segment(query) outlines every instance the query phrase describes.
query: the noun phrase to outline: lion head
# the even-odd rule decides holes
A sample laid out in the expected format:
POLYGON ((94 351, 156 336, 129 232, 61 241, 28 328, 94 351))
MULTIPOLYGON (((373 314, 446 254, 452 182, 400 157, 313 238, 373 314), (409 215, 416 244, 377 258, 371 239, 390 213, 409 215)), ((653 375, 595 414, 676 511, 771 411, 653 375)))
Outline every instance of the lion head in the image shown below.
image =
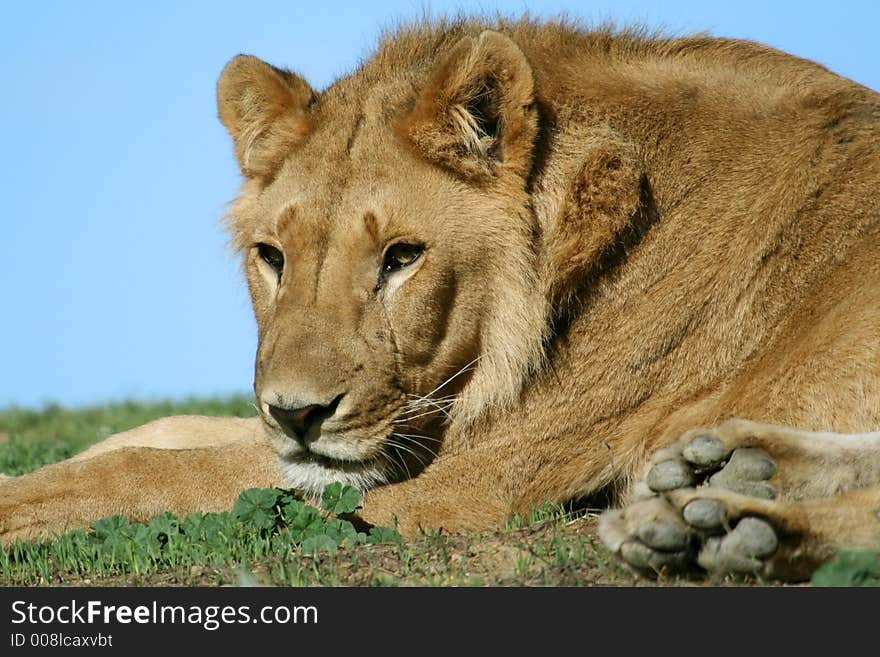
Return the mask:
POLYGON ((235 245, 241 251, 258 326, 255 389, 261 418, 277 446, 289 485, 315 493, 330 481, 341 480, 364 489, 412 475, 440 451, 450 426, 466 427, 491 409, 501 408, 517 399, 527 378, 542 366, 550 297, 541 264, 544 237, 535 212, 535 168, 540 119, 532 68, 520 48, 509 36, 464 25, 428 33, 405 30, 386 42, 368 63, 319 94, 296 75, 249 56, 238 56, 225 67, 218 84, 219 117, 232 137, 245 184, 228 217, 235 245))

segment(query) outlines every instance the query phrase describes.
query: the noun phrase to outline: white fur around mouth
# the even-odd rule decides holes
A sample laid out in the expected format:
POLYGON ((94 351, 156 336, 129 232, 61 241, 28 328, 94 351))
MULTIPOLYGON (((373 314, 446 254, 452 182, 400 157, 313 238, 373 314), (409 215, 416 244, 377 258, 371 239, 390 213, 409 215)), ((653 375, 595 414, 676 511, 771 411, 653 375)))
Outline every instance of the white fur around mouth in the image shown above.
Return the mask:
POLYGON ((280 457, 279 466, 286 486, 299 490, 307 497, 314 500, 319 500, 325 486, 335 482, 340 482, 356 488, 361 491, 365 491, 388 482, 388 474, 378 461, 345 462, 311 456, 301 453, 292 457, 280 457))
MULTIPOLYGON (((399 479, 404 474, 403 470, 399 471, 395 461, 382 449, 365 450, 346 445, 341 439, 342 434, 330 434, 312 442, 308 449, 277 430, 274 435, 280 469, 285 485, 298 490, 313 500, 319 500, 326 485, 337 482, 352 486, 363 492, 399 479)), ((402 468, 410 475, 404 464, 402 468)))

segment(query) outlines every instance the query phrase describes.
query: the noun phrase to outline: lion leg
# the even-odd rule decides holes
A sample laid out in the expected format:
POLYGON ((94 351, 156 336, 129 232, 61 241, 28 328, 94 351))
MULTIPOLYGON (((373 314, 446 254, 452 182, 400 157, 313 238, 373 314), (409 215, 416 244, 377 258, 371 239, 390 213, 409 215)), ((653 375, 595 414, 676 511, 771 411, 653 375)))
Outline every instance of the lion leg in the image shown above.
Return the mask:
POLYGON ((159 449, 196 449, 225 446, 231 443, 258 441, 262 439, 262 424, 258 418, 245 419, 228 417, 214 417, 190 415, 182 415, 162 418, 127 431, 110 436, 80 453, 72 456, 70 460, 85 460, 101 454, 127 447, 147 447, 159 449))
POLYGON ((241 491, 250 487, 268 487, 282 484, 274 449, 262 436, 258 421, 182 416, 178 418, 166 418, 109 438, 82 454, 24 475, 0 480, 0 542, 46 536, 85 526, 102 517, 119 514, 143 521, 162 511, 169 511, 181 516, 197 511, 206 512, 229 509, 241 491))
MULTIPOLYGON (((477 531, 499 527, 515 513, 528 513, 539 500, 560 501, 572 498, 582 489, 582 483, 574 484, 566 477, 542 477, 547 473, 557 473, 571 465, 571 455, 560 450, 552 453, 531 454, 518 435, 513 434, 465 448, 460 451, 442 454, 415 478, 373 489, 366 493, 359 516, 372 525, 396 526, 402 535, 409 538, 429 530, 460 531, 477 531)), ((597 470, 585 463, 577 472, 583 472, 585 480, 595 478, 597 470)))
POLYGON ((649 461, 644 479, 635 488, 635 502, 624 509, 608 511, 600 520, 600 536, 605 544, 632 566, 641 571, 700 567, 712 573, 747 572, 785 579, 801 579, 841 548, 880 548, 880 433, 848 435, 809 432, 734 419, 713 429, 688 431, 672 446, 658 451, 649 461))
POLYGON ((426 531, 441 530, 453 532, 471 530, 476 531, 499 526, 515 512, 512 502, 497 491, 497 486, 485 485, 478 481, 468 481, 467 474, 475 472, 467 468, 467 457, 460 459, 453 457, 434 464, 415 478, 369 490, 364 497, 363 508, 357 513, 367 524, 396 527, 404 538, 413 538, 426 531), (461 461, 461 467, 457 467, 456 461, 461 461))

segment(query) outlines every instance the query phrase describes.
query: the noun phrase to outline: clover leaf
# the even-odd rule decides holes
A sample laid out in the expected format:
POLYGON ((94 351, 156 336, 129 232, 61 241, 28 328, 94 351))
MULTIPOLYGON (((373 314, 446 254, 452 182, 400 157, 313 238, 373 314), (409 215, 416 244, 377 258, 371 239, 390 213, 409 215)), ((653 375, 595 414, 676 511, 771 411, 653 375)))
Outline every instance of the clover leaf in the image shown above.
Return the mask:
POLYGON ((356 488, 343 484, 339 482, 335 482, 326 486, 323 492, 322 499, 322 509, 334 515, 352 513, 359 508, 359 502, 362 494, 356 488))
POLYGON ((276 508, 276 503, 281 492, 277 489, 268 489, 250 488, 241 493, 233 508, 233 516, 239 520, 245 527, 263 531, 271 530, 276 524, 278 516, 276 508))
POLYGON ((326 534, 315 534, 305 539, 301 545, 301 549, 304 553, 313 554, 319 552, 323 552, 336 553, 338 546, 337 540, 326 534))
POLYGON ((115 515, 109 517, 103 518, 94 522, 91 527, 94 532, 95 538, 103 541, 111 537, 123 537, 127 532, 130 522, 127 517, 119 515, 115 515))
POLYGON ((366 539, 366 542, 370 544, 395 543, 402 543, 402 538, 398 531, 392 528, 379 526, 375 526, 370 529, 369 534, 366 539))

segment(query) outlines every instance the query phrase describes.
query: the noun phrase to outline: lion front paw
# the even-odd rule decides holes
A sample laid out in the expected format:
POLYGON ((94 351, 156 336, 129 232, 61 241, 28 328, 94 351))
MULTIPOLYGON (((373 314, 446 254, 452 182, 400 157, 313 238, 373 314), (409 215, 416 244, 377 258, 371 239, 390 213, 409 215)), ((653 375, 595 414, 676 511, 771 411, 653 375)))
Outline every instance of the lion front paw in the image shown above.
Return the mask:
POLYGON ((749 501, 754 500, 730 491, 688 488, 668 492, 649 499, 640 500, 625 508, 606 512, 600 519, 599 534, 606 546, 641 574, 705 572, 715 575, 738 574, 762 574, 780 544, 776 527, 766 518, 750 514, 758 512, 749 501))
POLYGON ((663 572, 706 572, 719 575, 763 573, 779 546, 778 528, 770 518, 780 518, 782 504, 775 502, 785 484, 778 476, 777 462, 765 448, 768 426, 734 419, 712 429, 698 429, 687 432, 672 445, 656 452, 648 462, 643 478, 635 487, 635 502, 625 508, 606 512, 600 520, 599 533, 605 545, 632 567, 644 574, 663 572))

